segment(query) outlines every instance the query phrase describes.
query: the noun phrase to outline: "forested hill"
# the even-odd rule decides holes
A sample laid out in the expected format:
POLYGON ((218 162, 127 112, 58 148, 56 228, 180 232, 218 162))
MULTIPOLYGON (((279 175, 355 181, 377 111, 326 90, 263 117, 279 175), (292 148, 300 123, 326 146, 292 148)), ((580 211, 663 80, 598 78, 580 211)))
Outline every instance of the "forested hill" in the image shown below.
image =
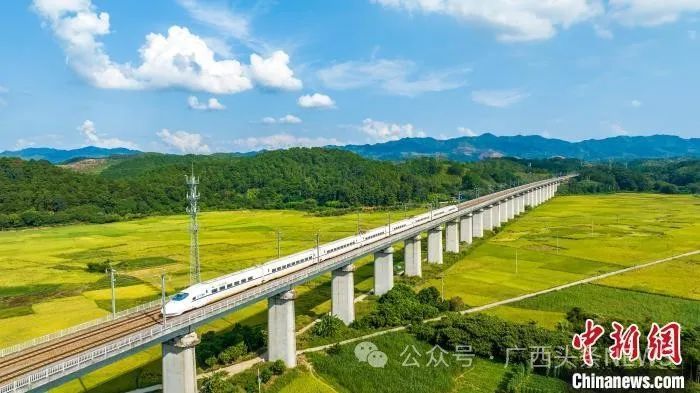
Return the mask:
POLYGON ((634 136, 619 136, 597 140, 593 139, 576 142, 571 142, 534 135, 498 136, 487 133, 477 136, 439 140, 431 138, 405 138, 400 140, 370 145, 347 145, 340 148, 358 153, 366 157, 390 160, 400 160, 413 157, 438 155, 455 161, 475 161, 486 158, 507 156, 532 159, 536 158, 563 157, 582 159, 587 161, 624 160, 677 157, 700 157, 700 138, 686 139, 670 135, 634 136))
POLYGON ((200 179, 201 205, 203 210, 250 208, 289 208, 309 210, 333 209, 360 206, 385 206, 408 202, 413 203, 451 200, 460 192, 467 198, 523 182, 537 180, 558 173, 578 171, 583 175, 571 188, 578 192, 605 192, 619 190, 675 192, 698 192, 700 188, 700 165, 698 161, 646 161, 621 165, 587 165, 582 168, 580 161, 560 159, 543 160, 491 159, 473 163, 461 163, 431 158, 414 159, 399 163, 371 160, 341 150, 314 148, 295 148, 290 150, 267 152, 248 157, 226 155, 190 156, 143 154, 120 160, 98 174, 83 173, 53 165, 47 161, 22 160, 15 158, 0 158, 0 228, 47 225, 70 222, 106 222, 153 214, 184 213, 186 188, 184 176, 193 168, 200 179))

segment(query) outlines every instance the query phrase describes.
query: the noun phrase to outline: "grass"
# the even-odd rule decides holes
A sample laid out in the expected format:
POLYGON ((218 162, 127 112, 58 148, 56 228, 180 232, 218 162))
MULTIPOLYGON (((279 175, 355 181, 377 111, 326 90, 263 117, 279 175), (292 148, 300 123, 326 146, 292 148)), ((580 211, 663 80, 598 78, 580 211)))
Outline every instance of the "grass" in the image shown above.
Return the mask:
POLYGON ((639 322, 650 321, 661 323, 676 321, 685 326, 694 326, 700 324, 700 302, 692 300, 670 297, 662 295, 590 284, 585 284, 550 293, 532 298, 513 304, 513 307, 521 308, 528 311, 535 310, 565 313, 574 307, 580 307, 589 312, 614 319, 630 320, 639 322))
POLYGON ((696 255, 667 262, 662 264, 639 270, 607 278, 596 283, 613 287, 630 289, 637 291, 649 292, 695 300, 700 300, 700 286, 698 282, 700 279, 700 255, 696 255))
POLYGON ((450 391, 454 386, 454 378, 462 369, 449 355, 444 355, 449 366, 430 367, 426 366, 427 358, 425 353, 431 349, 430 345, 419 341, 409 334, 403 333, 397 333, 376 337, 370 340, 379 350, 388 356, 388 363, 382 368, 375 368, 364 362, 359 362, 354 353, 355 345, 340 346, 340 354, 328 355, 324 353, 315 353, 309 354, 309 358, 315 370, 327 381, 339 391, 350 392, 369 392, 386 393, 393 392, 420 393, 450 391), (419 359, 422 367, 406 367, 402 365, 404 358, 401 354, 405 349, 415 347, 422 355, 419 359))
MULTIPOLYGON (((0 232, 0 316, 12 316, 1 320, 6 330, 0 337, 0 348, 89 320, 111 309, 109 302, 109 280, 104 273, 91 273, 86 270, 87 263, 111 260, 117 268, 117 305, 120 310, 139 303, 133 299, 147 301, 160 295, 160 273, 165 272, 168 276, 167 289, 169 294, 187 285, 188 275, 189 240, 187 216, 152 217, 139 220, 100 225, 72 225, 59 227, 0 232), (82 307, 82 318, 79 310, 66 319, 53 319, 36 311, 60 298, 66 298, 72 309, 82 307)), ((276 230, 282 231, 281 251, 283 255, 315 246, 315 233, 320 231, 322 242, 354 234, 357 228, 357 215, 319 217, 295 211, 235 211, 231 212, 210 212, 201 214, 200 237, 203 278, 207 279, 257 264, 276 256, 276 230)), ((299 303, 308 302, 309 318, 313 319, 330 309, 330 303, 318 305, 313 302, 329 300, 325 293, 317 294, 301 295, 299 303)), ((386 223, 386 212, 368 212, 360 214, 363 229, 386 223)), ((358 278, 359 291, 366 291, 372 284, 358 278)), ((372 275, 370 270, 361 274, 364 279, 372 275)))
MULTIPOLYGON (((440 267, 425 265, 426 279, 418 285, 434 285, 440 289, 444 280, 445 296, 460 296, 471 306, 488 303, 694 249, 700 244, 700 201, 692 196, 668 196, 637 194, 558 197, 508 224, 488 240, 477 242, 453 263, 440 267), (445 268, 443 280, 434 278, 445 268)), ((0 232, 0 317, 5 329, 0 341, 3 346, 106 314, 109 309, 108 282, 104 274, 86 272, 87 262, 113 261, 118 267, 119 309, 158 296, 161 271, 168 274, 168 293, 187 284, 188 234, 186 216, 169 216, 103 225, 76 225, 53 228, 0 232), (66 307, 57 319, 58 301, 66 307)), ((579 294, 562 291, 560 297, 545 298, 536 304, 517 304, 488 311, 501 317, 522 322, 531 320, 548 327, 554 327, 572 304, 606 315, 623 316, 639 304, 644 313, 656 319, 678 312, 687 323, 697 323, 697 303, 658 294, 698 300, 698 259, 683 259, 636 272, 609 278, 579 294)), ((291 211, 238 211, 204 213, 201 218, 200 240, 204 277, 208 278, 256 264, 276 256, 275 230, 282 231, 282 254, 314 246, 315 232, 322 228, 321 240, 325 241, 349 235, 356 231, 356 215, 318 217, 291 211)), ((105 380, 127 372, 126 377, 119 378, 126 390, 135 386, 136 368, 146 364, 159 372, 159 349, 155 348, 99 370, 58 390, 68 392, 103 386, 93 391, 103 391, 105 380)), ((325 276, 297 288, 297 328, 330 311, 330 287, 325 276)), ((266 324, 266 302, 260 302, 216 321, 198 330, 223 330, 238 322, 253 325, 266 324)), ((358 262, 355 277, 356 294, 369 291, 373 286, 371 258, 358 262)), ((363 228, 379 225, 386 221, 386 213, 362 213, 363 228)), ((373 301, 357 304, 358 315, 372 309, 373 301)), ((462 379, 450 374, 453 389, 461 391, 462 379)), ((399 245, 395 261, 401 261, 399 245)))
MULTIPOLYGON (((496 392, 509 370, 502 364, 491 360, 473 357, 470 368, 465 361, 460 361, 450 352, 443 354, 446 365, 440 363, 436 367, 435 362, 429 365, 431 346, 407 333, 399 332, 371 338, 370 342, 387 355, 388 361, 383 368, 373 368, 368 363, 358 361, 353 344, 341 346, 338 354, 314 353, 308 355, 309 360, 319 375, 339 392, 357 393, 372 392, 417 392, 496 392), (412 362, 417 361, 417 366, 405 366, 404 362, 412 362), (413 356, 407 360, 409 352, 413 356), (414 348, 420 355, 415 355, 414 348)), ((560 380, 539 375, 531 375, 523 387, 530 390, 522 391, 553 392, 566 392, 566 383, 560 380)), ((289 393, 306 392, 302 384, 298 390, 288 390, 289 393)), ((432 353, 439 360, 439 348, 432 353)))
MULTIPOLYGON (((558 197, 508 224, 489 240, 474 248, 467 256, 445 269, 443 281, 436 279, 429 280, 425 285, 444 286, 445 297, 461 296, 468 305, 481 305, 634 265, 697 249, 700 241, 700 199, 692 196, 665 196, 641 194, 607 195, 558 197)), ((697 265, 693 266, 683 285, 669 291, 678 296, 696 296, 697 265)), ((667 275, 658 275, 655 288, 662 289, 667 275)), ((688 267, 682 265, 674 271, 678 273, 688 267)), ((665 264, 658 267, 657 274, 665 269, 665 264)))

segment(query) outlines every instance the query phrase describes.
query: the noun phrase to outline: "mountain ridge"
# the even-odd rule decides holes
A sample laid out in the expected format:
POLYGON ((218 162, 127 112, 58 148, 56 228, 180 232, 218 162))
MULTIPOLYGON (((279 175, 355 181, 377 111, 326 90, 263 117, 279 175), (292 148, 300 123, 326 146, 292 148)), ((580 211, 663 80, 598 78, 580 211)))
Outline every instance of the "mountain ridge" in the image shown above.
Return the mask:
MULTIPOLYGON (((374 144, 351 144, 340 146, 325 146, 329 148, 350 151, 367 158, 398 161, 423 156, 437 156, 458 161, 477 161, 482 159, 506 156, 527 159, 559 157, 575 158, 590 161, 680 157, 700 157, 700 138, 682 138, 677 136, 660 134, 648 136, 618 136, 601 139, 588 139, 574 142, 534 135, 497 136, 489 132, 478 136, 466 136, 448 139, 436 139, 431 137, 413 138, 406 138, 374 144)), ((55 164, 80 159, 107 158, 113 156, 123 156, 139 154, 144 152, 125 148, 104 148, 88 146, 79 149, 31 148, 1 152, 0 156, 15 157, 26 159, 45 159, 55 164)), ((260 152, 222 154, 253 155, 260 152)))

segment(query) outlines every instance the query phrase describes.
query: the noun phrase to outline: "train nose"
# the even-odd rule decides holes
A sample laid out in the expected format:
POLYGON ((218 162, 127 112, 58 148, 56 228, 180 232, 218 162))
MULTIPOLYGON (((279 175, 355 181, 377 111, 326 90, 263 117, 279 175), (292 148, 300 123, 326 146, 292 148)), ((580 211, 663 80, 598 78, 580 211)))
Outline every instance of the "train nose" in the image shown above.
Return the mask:
POLYGON ((164 313, 168 316, 174 316, 182 314, 184 312, 183 308, 179 305, 172 302, 168 302, 167 304, 166 302, 164 313))

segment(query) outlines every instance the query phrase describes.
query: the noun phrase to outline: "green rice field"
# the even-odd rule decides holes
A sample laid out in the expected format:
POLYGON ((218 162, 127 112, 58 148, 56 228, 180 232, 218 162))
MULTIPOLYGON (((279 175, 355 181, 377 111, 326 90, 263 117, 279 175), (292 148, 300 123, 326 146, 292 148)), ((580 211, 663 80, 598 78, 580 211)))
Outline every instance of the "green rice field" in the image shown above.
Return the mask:
MULTIPOLYGON (((444 271, 444 280, 431 279, 420 285, 436 285, 447 297, 460 295, 469 306, 485 304, 700 248, 700 198, 684 195, 618 194, 587 196, 559 196, 506 225, 498 233, 481 242, 444 271)), ((117 306, 122 309, 159 297, 160 273, 167 273, 169 294, 187 285, 189 244, 186 216, 168 216, 102 225, 82 225, 0 232, 0 320, 4 326, 0 346, 5 346, 108 314, 110 307, 109 281, 104 273, 86 271, 87 263, 111 260, 118 270, 117 306)), ((632 312, 659 319, 674 318, 688 324, 699 324, 700 257, 692 256, 494 309, 488 312, 513 321, 534 321, 546 327, 554 327, 571 307, 577 306, 601 315, 624 318, 632 312)), ((259 263, 276 256, 276 230, 281 232, 281 253, 286 254, 314 246, 317 231, 324 242, 357 232, 357 215, 318 217, 294 211, 207 212, 201 215, 200 236, 203 277, 210 278, 259 263)), ((147 364, 158 373, 159 348, 155 347, 136 356, 124 359, 55 390, 63 392, 83 391, 110 392, 132 388, 139 368, 147 364), (119 375, 123 376, 109 383, 103 383, 119 375)), ((299 296, 296 305, 298 328, 330 310, 330 284, 327 276, 298 287, 299 296)), ((255 325, 266 323, 265 302, 237 311, 199 330, 223 330, 238 322, 255 325)), ((357 295, 372 288, 372 266, 369 258, 358 263, 355 279, 357 295)), ((468 381, 456 377, 449 386, 456 391, 494 391, 489 383, 474 382, 487 377, 481 374, 468 381)), ((389 222, 388 212, 363 212, 359 218, 363 229, 389 222)), ((391 212, 394 220, 406 213, 391 212)), ((359 314, 370 307, 358 306, 359 314)), ((312 378, 305 372, 300 378, 312 378)))

